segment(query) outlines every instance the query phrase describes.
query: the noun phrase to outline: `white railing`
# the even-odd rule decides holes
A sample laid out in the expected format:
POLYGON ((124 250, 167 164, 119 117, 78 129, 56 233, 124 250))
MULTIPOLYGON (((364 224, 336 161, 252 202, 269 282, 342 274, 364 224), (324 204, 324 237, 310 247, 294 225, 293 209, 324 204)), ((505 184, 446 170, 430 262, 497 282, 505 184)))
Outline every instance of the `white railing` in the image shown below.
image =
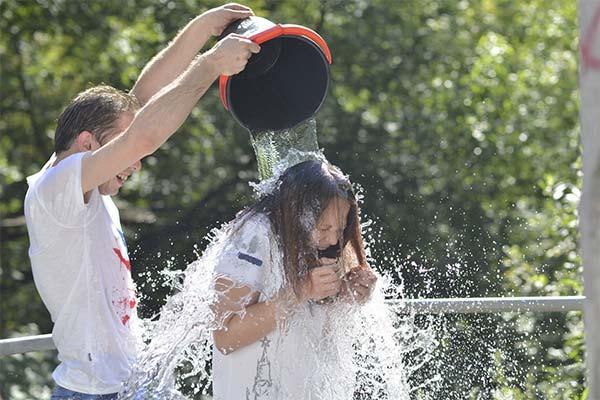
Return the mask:
POLYGON ((53 342, 51 333, 42 335, 21 337, 0 340, 0 357, 14 354, 18 354, 37 351, 42 351, 55 350, 55 346, 53 342))
POLYGON ((470 313, 522 312, 556 312, 579 311, 583 310, 584 296, 552 296, 548 297, 499 297, 477 298, 452 298, 430 299, 414 299, 388 300, 389 303, 402 304, 410 310, 420 314, 470 313))
MULTIPOLYGON (((414 312, 418 314, 472 313, 521 312, 558 312, 579 311, 583 309, 584 296, 562 296, 558 297, 506 297, 484 298, 451 298, 429 299, 409 299, 387 300, 387 302, 403 307, 409 312, 414 312)), ((51 334, 13 338, 0 340, 0 357, 15 354, 38 351, 46 351, 55 349, 51 334)))

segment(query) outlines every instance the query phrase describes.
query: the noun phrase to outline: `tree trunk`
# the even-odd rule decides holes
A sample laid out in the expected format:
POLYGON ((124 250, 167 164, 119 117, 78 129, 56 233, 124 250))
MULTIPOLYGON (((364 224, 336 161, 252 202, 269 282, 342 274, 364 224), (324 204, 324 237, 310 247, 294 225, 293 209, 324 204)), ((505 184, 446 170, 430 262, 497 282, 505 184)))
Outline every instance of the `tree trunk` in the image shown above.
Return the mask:
POLYGON ((580 207, 580 225, 583 266, 584 292, 587 299, 584 305, 584 315, 587 356, 589 399, 600 399, 600 28, 600 0, 580 0, 579 18, 580 26, 580 91, 581 101, 580 110, 583 152, 583 192, 580 207))

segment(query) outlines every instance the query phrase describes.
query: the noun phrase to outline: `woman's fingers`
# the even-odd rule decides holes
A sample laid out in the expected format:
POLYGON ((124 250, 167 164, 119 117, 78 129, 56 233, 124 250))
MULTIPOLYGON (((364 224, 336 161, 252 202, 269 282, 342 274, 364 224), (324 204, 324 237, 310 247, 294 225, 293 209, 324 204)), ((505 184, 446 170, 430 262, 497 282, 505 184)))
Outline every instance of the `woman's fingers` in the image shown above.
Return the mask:
POLYGON ((377 279, 376 275, 372 271, 364 269, 357 270, 352 270, 349 274, 348 279, 353 283, 357 283, 364 286, 368 288, 371 287, 376 283, 377 279))
POLYGON ((318 293, 320 298, 324 298, 338 294, 341 288, 341 281, 338 279, 331 281, 320 281, 318 285, 318 293))
POLYGON ((370 293, 371 292, 367 289, 363 287, 356 287, 351 290, 351 297, 356 301, 361 302, 368 298, 370 293))
POLYGON ((341 281, 340 280, 336 278, 336 279, 323 280, 319 281, 319 287, 322 291, 327 292, 334 291, 336 294, 340 289, 341 285, 341 281))
POLYGON ((337 278, 337 265, 328 265, 326 266, 318 267, 311 270, 311 276, 322 279, 329 277, 333 277, 332 276, 337 278))
POLYGON ((324 287, 322 293, 322 298, 324 298, 336 295, 338 293, 340 289, 340 285, 338 284, 332 284, 334 285, 329 285, 324 287))
POLYGON ((337 263, 337 260, 335 259, 325 257, 321 257, 320 259, 319 257, 319 264, 322 266, 328 265, 332 265, 337 263))
POLYGON ((370 277, 369 271, 366 270, 367 274, 360 273, 360 271, 352 271, 348 276, 348 290, 350 293, 351 297, 357 301, 361 302, 369 298, 372 291, 375 285, 376 279, 374 280, 370 277))
POLYGON ((341 287, 341 281, 337 273, 337 265, 325 265, 327 266, 318 267, 310 270, 309 274, 311 285, 311 293, 308 297, 318 300, 331 296, 336 295, 339 291, 341 287))
POLYGON ((317 277, 317 281, 322 284, 326 284, 337 283, 341 282, 340 278, 335 275, 336 274, 332 275, 322 276, 318 278, 317 277))

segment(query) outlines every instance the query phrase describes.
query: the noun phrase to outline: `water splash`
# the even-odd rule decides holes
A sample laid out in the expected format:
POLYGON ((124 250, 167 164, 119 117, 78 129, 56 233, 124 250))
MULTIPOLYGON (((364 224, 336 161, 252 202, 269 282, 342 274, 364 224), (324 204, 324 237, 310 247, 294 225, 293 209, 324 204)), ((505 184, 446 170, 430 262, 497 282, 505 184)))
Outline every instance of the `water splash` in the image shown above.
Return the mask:
MULTIPOLYGON (((257 366, 257 371, 271 378, 259 380, 263 387, 272 387, 273 399, 317 398, 324 400, 373 399, 408 400, 412 398, 436 400, 435 388, 440 376, 421 372, 424 366, 430 366, 438 343, 433 319, 421 319, 418 324, 415 317, 400 304, 389 304, 385 298, 403 298, 402 286, 394 283, 394 277, 380 269, 380 278, 371 298, 366 304, 337 300, 330 304, 308 303, 292 307, 288 302, 279 306, 277 312, 277 327, 266 342, 260 341, 262 347, 273 346, 269 351, 286 357, 272 357, 267 364, 257 366), (299 363, 309 370, 305 376, 298 376, 299 363)), ((261 288, 259 301, 269 300, 282 290, 284 280, 279 241, 272 232, 244 231, 239 219, 210 232, 208 246, 202 255, 184 271, 163 273, 167 285, 174 292, 161 311, 159 319, 145 321, 147 345, 137 362, 131 377, 120 395, 120 399, 187 399, 211 393, 213 361, 218 363, 222 356, 213 352, 213 331, 224 328, 226 319, 234 313, 244 318, 246 298, 241 298, 238 309, 223 316, 216 312, 213 305, 226 298, 231 290, 241 289, 234 284, 224 287, 215 283, 221 276, 215 271, 219 261, 235 241, 250 242, 254 235, 268 235, 271 249, 271 261, 265 285, 261 288)), ((257 156, 262 182, 252 184, 259 198, 275 189, 280 175, 289 167, 303 161, 313 159, 326 161, 316 142, 316 123, 313 118, 291 130, 253 133, 252 140, 257 156)), ((315 225, 314 216, 299 216, 305 230, 310 231, 315 225)), ((366 241, 368 261, 376 267, 370 244, 366 241)), ((362 224, 363 234, 373 229, 369 221, 362 224)), ((259 399, 259 391, 253 391, 254 398, 259 399)), ((362 199, 362 190, 358 189, 358 197, 362 199)))
POLYGON ((256 197, 260 198, 274 191, 277 186, 280 176, 290 167, 304 161, 310 160, 314 160, 326 162, 327 160, 321 151, 312 151, 308 152, 292 149, 287 152, 284 157, 280 159, 273 167, 269 167, 271 171, 269 177, 263 179, 258 182, 250 182, 250 186, 254 189, 256 197))
MULTIPOLYGON (((270 367, 274 378, 285 380, 286 371, 295 371, 299 357, 311 365, 310 393, 320 399, 410 399, 412 393, 425 387, 431 388, 437 379, 430 378, 411 388, 408 382, 411 376, 430 360, 437 345, 435 333, 430 329, 421 329, 416 326, 413 315, 406 312, 401 305, 385 304, 385 298, 402 296, 400 288, 394 285, 391 276, 382 276, 370 301, 363 306, 339 301, 329 305, 305 305, 294 312, 293 318, 287 318, 286 324, 279 325, 276 345, 279 351, 286 351, 293 356, 273 360, 270 367), (326 334, 315 334, 309 329, 315 317, 324 318, 326 334), (303 333, 291 336, 284 333, 291 330, 303 333)), ((201 258, 189 265, 185 272, 169 272, 169 283, 175 292, 163 308, 159 319, 147 325, 148 342, 121 397, 125 399, 159 398, 164 399, 184 399, 209 393, 211 378, 212 330, 222 328, 225 315, 218 319, 210 306, 229 290, 214 290, 215 266, 232 239, 241 240, 234 235, 236 222, 213 231, 211 242, 201 258)), ((266 285, 261 298, 272 296, 281 286, 284 280, 272 270, 271 281, 266 285)), ((298 389, 283 386, 278 387, 279 393, 298 393, 298 389)), ((274 270, 281 269, 280 265, 273 263, 274 270)), ((242 317, 245 310, 241 306, 239 313, 242 317)), ((418 398, 435 398, 427 395, 418 398)))
MULTIPOLYGON (((419 399, 434 399, 436 376, 430 376, 411 387, 409 380, 430 362, 437 344, 433 324, 417 326, 414 316, 398 305, 387 304, 385 298, 402 298, 402 286, 395 285, 391 275, 382 275, 370 301, 364 305, 341 302, 325 305, 305 305, 295 311, 293 317, 277 327, 276 353, 280 351, 291 356, 281 359, 275 358, 270 366, 274 380, 282 382, 277 389, 281 395, 274 398, 312 398, 338 400, 355 398, 364 399, 409 399, 419 390, 419 399), (286 387, 286 376, 293 375, 299 359, 311 367, 309 384, 304 386, 311 393, 298 396, 298 388, 286 387), (315 317, 325 321, 324 330, 317 335, 309 329, 315 317), (283 334, 291 330, 300 334, 294 336, 283 334), (296 396, 286 397, 285 393, 293 392, 296 396)), ((217 318, 211 306, 235 286, 215 291, 215 265, 233 241, 251 242, 252 237, 239 237, 234 234, 239 231, 236 221, 211 232, 211 241, 203 255, 184 271, 164 272, 165 279, 175 293, 163 308, 159 320, 147 322, 147 344, 121 397, 127 399, 159 398, 164 399, 194 398, 198 395, 210 393, 212 330, 222 328, 225 316, 217 318)), ((282 269, 277 239, 272 236, 274 264, 260 298, 271 298, 284 283, 279 273, 282 269)), ((373 229, 367 221, 362 229, 373 229)), ((238 314, 244 316, 244 308, 240 306, 238 314)))
POLYGON ((271 178, 286 169, 290 166, 309 159, 324 159, 318 147, 316 122, 316 118, 311 118, 292 128, 278 131, 268 131, 252 132, 251 137, 252 145, 256 154, 259 174, 261 181, 271 178))

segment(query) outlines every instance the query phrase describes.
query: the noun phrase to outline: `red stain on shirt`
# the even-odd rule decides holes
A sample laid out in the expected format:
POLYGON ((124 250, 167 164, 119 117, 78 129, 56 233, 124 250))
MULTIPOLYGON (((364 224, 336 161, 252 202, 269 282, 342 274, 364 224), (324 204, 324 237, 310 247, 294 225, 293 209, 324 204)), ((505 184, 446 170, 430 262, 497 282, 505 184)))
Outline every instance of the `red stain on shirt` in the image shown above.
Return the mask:
POLYGON ((600 57, 593 54, 593 50, 595 45, 596 39, 598 39, 598 30, 600 26, 600 7, 598 7, 595 12, 590 25, 587 31, 584 35, 581 45, 581 50, 582 62, 584 69, 600 69, 600 57))
POLYGON ((122 264, 125 265, 125 266, 130 273, 131 271, 131 265, 129 260, 124 257, 119 248, 113 248, 113 249, 115 253, 118 257, 122 264))
POLYGON ((115 305, 115 310, 121 321, 124 326, 129 322, 130 318, 129 312, 135 308, 137 304, 137 300, 135 296, 133 297, 122 297, 117 300, 112 300, 113 307, 115 305))

